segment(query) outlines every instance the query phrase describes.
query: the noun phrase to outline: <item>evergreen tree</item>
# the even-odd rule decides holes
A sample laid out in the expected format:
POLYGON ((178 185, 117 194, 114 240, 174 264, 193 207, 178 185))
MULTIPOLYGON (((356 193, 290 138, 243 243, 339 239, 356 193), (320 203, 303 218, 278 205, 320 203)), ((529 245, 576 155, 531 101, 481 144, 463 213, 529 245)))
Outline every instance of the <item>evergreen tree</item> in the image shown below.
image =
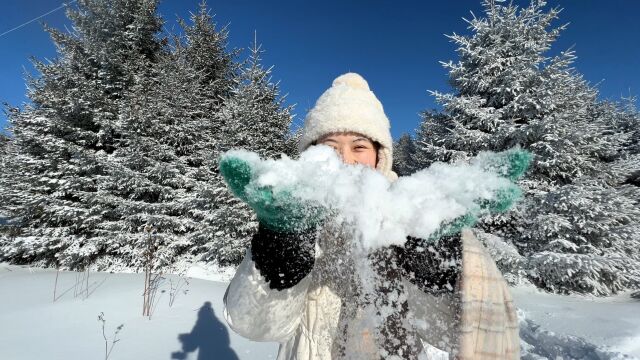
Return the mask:
MULTIPOLYGON (((232 95, 224 104, 219 114, 221 122, 224 126, 219 146, 221 152, 235 148, 239 148, 258 153, 262 158, 278 158, 283 154, 290 156, 296 156, 295 137, 290 135, 289 129, 292 121, 291 108, 283 106, 284 98, 279 95, 278 85, 271 82, 271 68, 265 69, 261 63, 262 48, 254 42, 249 56, 240 72, 237 85, 232 91, 232 95)), ((218 226, 216 233, 216 243, 212 243, 210 253, 222 256, 221 261, 235 263, 240 261, 251 236, 258 229, 254 214, 249 208, 230 193, 219 173, 214 181, 217 187, 215 191, 219 206, 216 210, 214 223, 218 226)))
POLYGON ((425 110, 420 113, 421 121, 416 133, 414 140, 413 151, 411 158, 414 166, 418 169, 423 169, 428 167, 435 162, 451 162, 467 158, 466 152, 457 152, 448 150, 449 143, 445 144, 452 132, 449 128, 452 123, 448 115, 434 110, 425 110))
MULTIPOLYGON (((7 160, 9 149, 10 138, 4 134, 0 133, 0 168, 5 169, 6 169, 7 165, 7 160)), ((1 194, 5 192, 6 187, 2 185, 1 181, 6 180, 1 177, 0 178, 0 197, 2 196, 1 194)))
MULTIPOLYGON (((184 47, 185 61, 195 71, 201 74, 199 80, 203 86, 200 87, 199 96, 203 101, 195 105, 203 113, 202 125, 206 125, 206 135, 203 135, 204 126, 199 133, 202 139, 200 152, 201 162, 193 176, 196 186, 195 191, 187 203, 190 208, 189 215, 200 225, 186 236, 191 245, 190 252, 197 260, 211 261, 224 265, 239 263, 241 257, 237 249, 226 252, 235 242, 235 237, 224 237, 218 229, 218 216, 219 208, 228 206, 228 200, 225 196, 226 189, 216 171, 217 161, 224 136, 224 120, 219 114, 223 105, 232 95, 232 91, 238 81, 240 64, 234 60, 240 54, 238 49, 226 50, 228 35, 227 27, 217 30, 217 25, 210 14, 205 1, 200 4, 199 13, 191 16, 191 25, 179 20, 185 35, 184 47)), ((229 227, 234 220, 241 237, 246 237, 244 227, 248 226, 230 217, 229 227)), ((249 229, 253 228, 251 223, 249 229)))
MULTIPOLYGON (((530 259, 529 279, 549 290, 586 292, 605 294, 631 286, 640 280, 632 271, 637 257, 631 254, 638 245, 638 232, 633 220, 637 212, 629 198, 613 186, 621 171, 611 164, 627 137, 613 125, 609 118, 619 116, 608 110, 597 100, 597 90, 589 85, 572 67, 576 55, 570 49, 552 57, 545 55, 566 26, 552 27, 561 9, 556 8, 544 11, 545 1, 533 0, 526 9, 485 0, 485 17, 467 20, 471 34, 449 36, 458 46, 459 61, 443 63, 449 74, 450 83, 456 93, 433 93, 445 112, 424 112, 421 126, 417 133, 414 159, 419 167, 427 167, 431 162, 465 160, 484 150, 500 151, 519 145, 536 154, 531 170, 521 184, 526 190, 526 199, 514 211, 494 217, 482 223, 483 230, 502 237, 530 259), (580 256, 590 258, 591 265, 579 269, 559 267, 548 259, 574 259, 580 256), (603 271, 605 264, 609 264, 610 272, 603 271)), ((576 261, 561 262, 574 267, 576 261)))
POLYGON ((413 159, 415 152, 415 146, 414 141, 409 134, 405 133, 394 143, 393 156, 393 170, 400 176, 406 176, 410 175, 417 170, 413 159))
POLYGON ((528 148, 538 155, 532 175, 544 183, 568 183, 583 174, 594 174, 599 170, 596 165, 599 153, 607 151, 617 141, 611 136, 600 136, 608 131, 602 121, 593 121, 593 107, 597 94, 571 66, 575 59, 574 51, 566 51, 551 58, 544 56, 565 26, 548 29, 561 10, 556 8, 543 13, 544 1, 533 1, 529 7, 521 9, 514 5, 503 6, 491 1, 484 1, 486 18, 474 18, 468 22, 473 36, 451 35, 451 39, 458 45, 459 61, 443 63, 449 74, 450 84, 456 90, 455 94, 432 93, 445 110, 446 117, 424 113, 425 127, 434 126, 429 137, 420 137, 417 143, 431 145, 419 147, 419 151, 427 151, 430 158, 446 160, 467 158, 483 150, 496 151, 519 144, 528 148))
POLYGON ((199 172, 206 162, 202 152, 204 142, 209 140, 208 119, 200 107, 206 99, 202 97, 200 74, 185 64, 184 49, 179 49, 161 59, 158 63, 148 66, 149 73, 138 77, 135 84, 126 93, 119 112, 118 132, 122 135, 106 177, 101 181, 100 195, 96 202, 97 206, 110 214, 110 219, 96 225, 100 235, 91 239, 104 246, 103 254, 114 255, 105 258, 106 265, 111 267, 119 262, 127 266, 142 267, 142 257, 148 237, 152 237, 156 253, 154 266, 165 267, 194 246, 187 237, 201 225, 191 215, 193 197, 197 197, 198 181, 206 179, 207 175, 199 172))
POLYGON ((0 155, 4 156, 2 157, 3 159, 5 154, 6 156, 6 149, 10 140, 9 137, 4 134, 0 133, 0 155))
MULTIPOLYGON (((201 74, 200 80, 202 84, 210 86, 211 105, 218 107, 230 96, 230 92, 236 82, 240 65, 233 60, 240 54, 238 49, 227 50, 229 33, 226 26, 218 30, 205 1, 203 0, 199 7, 199 13, 191 15, 190 24, 180 18, 179 22, 184 34, 185 60, 194 70, 201 74)), ((215 112, 216 108, 211 110, 215 112)))
POLYGON ((613 165, 615 169, 615 173, 619 175, 613 182, 619 185, 633 185, 636 189, 640 187, 640 113, 635 106, 636 100, 635 96, 628 98, 623 98, 623 102, 604 102, 600 105, 603 107, 603 113, 609 116, 610 122, 614 128, 624 141, 616 154, 613 158, 613 165))
MULTIPOLYGON (((0 134, 0 169, 3 169, 3 173, 7 167, 7 159, 8 155, 10 139, 9 137, 1 133, 0 134)), ((0 201, 4 201, 7 189, 7 187, 5 184, 6 178, 0 175, 0 201)), ((0 237, 4 232, 4 227, 6 223, 6 219, 7 215, 0 211, 0 237)), ((0 239, 0 244, 2 241, 0 239)))
POLYGON ((73 32, 65 33, 46 27, 58 49, 58 57, 49 63, 33 60, 40 77, 29 79, 29 97, 33 104, 22 110, 10 109, 9 119, 15 142, 4 176, 8 176, 8 201, 2 205, 9 213, 13 223, 20 231, 20 235, 2 251, 3 256, 15 262, 28 262, 41 261, 47 264, 61 264, 60 254, 74 246, 80 256, 61 265, 77 268, 85 267, 97 255, 98 249, 87 242, 101 218, 100 209, 93 208, 92 202, 98 191, 98 178, 104 176, 109 157, 115 150, 116 141, 120 137, 115 128, 118 115, 118 103, 129 86, 142 61, 153 62, 161 51, 162 43, 155 37, 163 24, 156 15, 157 2, 153 0, 130 1, 126 0, 103 1, 97 0, 84 0, 77 3, 77 8, 68 9, 67 14, 73 23, 73 32))
POLYGON ((272 68, 265 69, 261 63, 262 48, 254 42, 250 50, 250 54, 241 70, 238 80, 238 84, 232 91, 232 95, 222 108, 220 114, 221 121, 224 125, 221 150, 225 151, 232 148, 241 148, 258 153, 261 157, 278 158, 281 154, 294 155, 290 152, 290 142, 292 142, 289 130, 291 123, 291 107, 284 107, 284 97, 280 97, 278 85, 271 82, 271 74, 272 68))

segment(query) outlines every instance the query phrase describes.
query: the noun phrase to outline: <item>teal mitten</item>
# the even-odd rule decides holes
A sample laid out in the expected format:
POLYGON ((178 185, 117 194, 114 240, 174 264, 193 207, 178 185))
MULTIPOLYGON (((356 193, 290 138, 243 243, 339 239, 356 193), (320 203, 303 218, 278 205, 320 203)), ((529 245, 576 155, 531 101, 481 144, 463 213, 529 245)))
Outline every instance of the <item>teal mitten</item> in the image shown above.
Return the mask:
POLYGON ((324 219, 328 211, 318 204, 301 200, 295 193, 301 189, 291 188, 275 188, 268 186, 259 186, 253 181, 255 173, 249 162, 237 157, 223 155, 220 160, 219 168, 221 173, 233 194, 246 203, 254 210, 260 223, 272 230, 280 232, 298 232, 305 231, 320 224, 324 219))
POLYGON ((528 168, 532 159, 532 154, 529 152, 518 147, 513 147, 515 148, 500 152, 482 152, 474 159, 473 163, 479 166, 485 171, 495 173, 512 181, 514 181, 520 178, 528 168))
POLYGON ((466 214, 451 221, 445 224, 430 236, 430 239, 434 241, 442 237, 457 234, 462 228, 472 226, 478 221, 479 217, 491 214, 506 212, 521 196, 521 190, 514 182, 522 176, 527 169, 531 161, 532 157, 531 153, 525 150, 518 148, 508 150, 496 153, 486 152, 479 154, 472 163, 485 171, 494 173, 511 180, 506 186, 498 188, 495 193, 493 199, 489 200, 479 200, 476 207, 466 214))

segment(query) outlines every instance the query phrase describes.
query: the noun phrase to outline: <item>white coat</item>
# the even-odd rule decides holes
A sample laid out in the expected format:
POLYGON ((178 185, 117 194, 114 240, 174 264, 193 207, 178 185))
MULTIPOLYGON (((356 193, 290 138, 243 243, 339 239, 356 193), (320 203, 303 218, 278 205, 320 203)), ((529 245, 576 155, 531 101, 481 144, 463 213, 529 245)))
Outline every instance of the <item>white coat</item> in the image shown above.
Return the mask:
MULTIPOLYGON (((335 241, 343 237, 331 233, 332 229, 324 232, 318 239, 318 248, 315 265, 311 273, 291 288, 280 290, 271 289, 253 262, 250 248, 224 295, 225 306, 224 315, 231 329, 243 336, 254 341, 269 341, 281 343, 277 360, 320 360, 341 358, 336 349, 336 339, 345 303, 349 300, 342 287, 335 287, 336 281, 349 277, 335 268, 336 264, 331 250, 342 248, 335 241)), ((420 359, 448 358, 436 349, 446 350, 460 359, 519 359, 519 342, 516 312, 508 288, 496 266, 471 231, 465 230, 462 235, 463 253, 463 266, 455 293, 433 295, 423 292, 408 281, 404 282, 407 290, 408 302, 414 318, 412 322, 421 342, 426 345, 420 359)), ((368 333, 362 333, 359 341, 353 342, 349 358, 368 359, 379 359, 380 355, 373 349, 372 340, 368 333)), ((364 314, 353 314, 356 318, 364 314)))

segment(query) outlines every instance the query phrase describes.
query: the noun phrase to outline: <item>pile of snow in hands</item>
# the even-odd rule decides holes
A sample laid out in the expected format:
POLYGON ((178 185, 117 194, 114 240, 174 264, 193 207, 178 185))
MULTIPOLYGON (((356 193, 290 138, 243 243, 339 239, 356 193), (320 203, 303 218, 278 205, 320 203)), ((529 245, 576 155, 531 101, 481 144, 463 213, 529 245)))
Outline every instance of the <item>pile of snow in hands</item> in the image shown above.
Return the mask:
POLYGON ((464 215, 477 206, 477 200, 492 200, 497 190, 508 185, 510 180, 484 170, 479 160, 454 165, 437 163, 408 177, 402 177, 392 183, 378 171, 360 164, 352 165, 345 164, 331 147, 320 145, 311 147, 301 154, 298 161, 284 156, 277 160, 261 160, 257 154, 243 150, 232 150, 223 155, 239 158, 249 163, 254 172, 252 181, 259 186, 271 187, 275 193, 285 189, 295 189, 294 195, 302 201, 308 201, 335 210, 338 222, 345 222, 352 225, 363 248, 369 250, 388 245, 403 245, 408 235, 426 239, 444 224, 464 215))

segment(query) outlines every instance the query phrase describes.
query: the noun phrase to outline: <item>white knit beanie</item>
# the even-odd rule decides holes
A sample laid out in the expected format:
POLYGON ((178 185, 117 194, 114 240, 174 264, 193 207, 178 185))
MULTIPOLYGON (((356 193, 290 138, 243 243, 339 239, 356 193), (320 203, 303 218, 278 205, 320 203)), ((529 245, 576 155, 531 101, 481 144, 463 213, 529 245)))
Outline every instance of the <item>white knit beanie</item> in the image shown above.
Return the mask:
POLYGON ((391 170, 392 164, 392 150, 393 146, 389 121, 384 112, 383 106, 370 89, 366 80, 356 73, 346 73, 336 78, 333 82, 331 87, 323 93, 306 116, 302 133, 299 142, 299 149, 301 153, 313 143, 325 135, 337 132, 357 132, 380 144, 378 152, 378 162, 376 168, 391 181, 397 180, 397 175, 391 170))

